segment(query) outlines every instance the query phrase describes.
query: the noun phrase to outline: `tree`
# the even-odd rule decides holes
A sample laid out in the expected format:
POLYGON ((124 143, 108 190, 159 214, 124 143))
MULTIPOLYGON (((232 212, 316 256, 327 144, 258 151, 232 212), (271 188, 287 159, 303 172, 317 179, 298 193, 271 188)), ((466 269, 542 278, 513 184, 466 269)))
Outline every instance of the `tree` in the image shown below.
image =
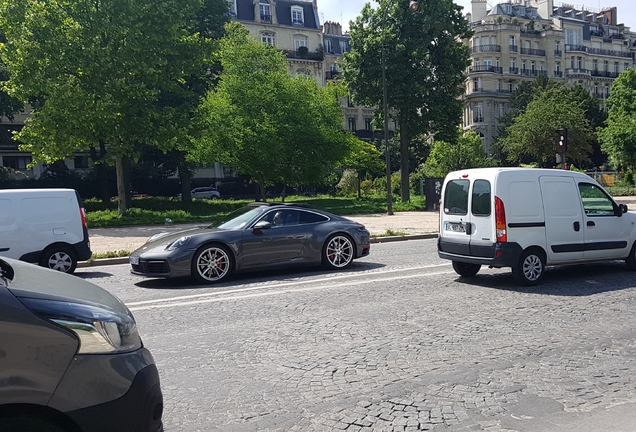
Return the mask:
POLYGON ((227 35, 222 39, 218 55, 223 68, 217 87, 208 94, 198 113, 198 121, 201 132, 195 139, 196 143, 195 157, 201 161, 219 161, 232 166, 243 174, 250 175, 259 186, 264 200, 265 196, 264 187, 276 184, 295 185, 306 183, 318 183, 350 150, 351 136, 342 131, 342 112, 337 99, 339 92, 337 86, 319 88, 313 79, 304 76, 290 77, 287 71, 287 60, 273 47, 251 39, 246 29, 237 22, 226 25, 227 35))
POLYGON ((599 131, 599 139, 602 148, 608 155, 611 163, 617 168, 632 170, 636 169, 636 70, 628 69, 620 74, 612 85, 611 93, 606 103, 608 110, 607 126, 599 131))
POLYGON ((385 168, 385 161, 383 161, 383 154, 372 144, 353 137, 352 152, 345 158, 343 163, 341 164, 343 168, 348 168, 356 171, 357 177, 357 181, 358 197, 361 198, 361 193, 360 184, 362 179, 367 175, 379 175, 385 168))
POLYGON ((580 163, 589 160, 588 156, 592 149, 590 144, 593 134, 580 102, 574 99, 568 89, 561 87, 553 87, 539 93, 527 106, 524 112, 515 118, 512 125, 507 129, 507 136, 501 140, 502 146, 510 161, 518 161, 527 156, 538 162, 540 166, 552 166, 557 150, 557 128, 568 128, 568 145, 567 156, 568 160, 580 163))
POLYGON ((125 158, 137 156, 144 146, 155 147, 167 152, 186 137, 192 105, 170 103, 175 100, 191 100, 191 89, 184 85, 186 78, 202 73, 212 48, 208 42, 190 33, 202 5, 198 0, 100 0, 89 3, 79 0, 40 3, 33 1, 0 0, 0 31, 6 35, 7 42, 1 48, 0 55, 9 68, 9 87, 12 95, 20 99, 33 101, 32 117, 18 135, 24 150, 31 151, 36 159, 48 163, 72 155, 74 151, 103 146, 107 149, 110 159, 115 159, 120 214, 127 210, 124 172, 125 158))
POLYGON ((385 56, 387 90, 387 102, 391 116, 399 126, 401 165, 401 199, 409 202, 409 147, 411 137, 432 134, 454 134, 461 118, 462 110, 461 95, 464 91, 464 72, 469 63, 469 49, 460 40, 470 37, 469 24, 461 13, 461 7, 448 0, 433 0, 426 3, 425 11, 414 13, 409 12, 409 0, 379 0, 379 8, 374 10, 368 2, 362 10, 361 15, 350 25, 351 51, 344 55, 343 76, 355 101, 366 106, 383 107, 382 52, 385 56))
POLYGON ((430 178, 444 178, 449 172, 471 168, 479 168, 495 166, 495 162, 487 158, 483 148, 481 140, 475 132, 471 131, 467 131, 454 144, 443 141, 434 140, 432 149, 428 158, 424 164, 424 176, 430 178))

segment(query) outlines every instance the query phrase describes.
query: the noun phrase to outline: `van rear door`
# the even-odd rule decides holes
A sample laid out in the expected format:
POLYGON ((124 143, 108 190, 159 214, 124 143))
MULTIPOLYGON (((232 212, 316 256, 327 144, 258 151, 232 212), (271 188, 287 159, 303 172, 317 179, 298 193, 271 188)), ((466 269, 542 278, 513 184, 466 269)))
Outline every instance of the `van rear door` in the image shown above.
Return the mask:
POLYGON ((558 263, 575 262, 582 259, 585 246, 584 237, 582 206, 578 189, 572 177, 540 176, 540 183, 545 215, 548 263, 558 263))
POLYGON ((444 189, 441 212, 440 241, 440 248, 445 252, 460 255, 470 256, 470 238, 469 234, 471 227, 470 223, 469 202, 470 180, 466 178, 459 178, 455 179, 447 179, 444 189))

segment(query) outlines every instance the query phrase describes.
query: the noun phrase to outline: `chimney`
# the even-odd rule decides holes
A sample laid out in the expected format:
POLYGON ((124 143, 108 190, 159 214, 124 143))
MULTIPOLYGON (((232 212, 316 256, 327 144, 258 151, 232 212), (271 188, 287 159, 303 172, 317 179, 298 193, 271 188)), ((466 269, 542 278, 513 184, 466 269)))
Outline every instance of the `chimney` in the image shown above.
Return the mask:
POLYGON ((482 20, 486 16, 487 12, 487 0, 471 0, 472 12, 471 17, 472 15, 472 22, 477 22, 482 20))

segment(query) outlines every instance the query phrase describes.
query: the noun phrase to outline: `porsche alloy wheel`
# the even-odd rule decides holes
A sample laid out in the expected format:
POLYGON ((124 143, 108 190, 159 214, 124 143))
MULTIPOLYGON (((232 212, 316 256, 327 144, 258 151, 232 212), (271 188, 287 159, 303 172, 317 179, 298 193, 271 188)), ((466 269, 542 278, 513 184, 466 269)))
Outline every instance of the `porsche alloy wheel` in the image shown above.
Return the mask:
POLYGON ((353 262, 354 254, 354 245, 349 237, 344 235, 335 235, 328 239, 324 248, 323 255, 323 264, 327 267, 335 269, 341 269, 347 267, 353 262))
POLYGON ((192 263, 192 275, 197 281, 205 283, 214 282, 218 282, 225 278, 231 272, 232 266, 232 260, 230 254, 224 247, 215 245, 209 245, 201 248, 195 254, 192 263))

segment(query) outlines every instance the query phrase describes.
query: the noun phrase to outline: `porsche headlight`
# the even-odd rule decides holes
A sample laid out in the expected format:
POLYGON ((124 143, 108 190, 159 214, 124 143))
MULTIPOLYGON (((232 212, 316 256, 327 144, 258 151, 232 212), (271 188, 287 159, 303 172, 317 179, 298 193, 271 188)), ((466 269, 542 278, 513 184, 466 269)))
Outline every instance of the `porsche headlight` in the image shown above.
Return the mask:
POLYGON ((190 239, 190 236, 183 236, 178 239, 166 247, 166 250, 171 251, 179 248, 186 244, 190 239))
POLYGON ((29 298, 20 298, 23 304, 37 315, 44 319, 62 326, 76 335, 80 343, 77 354, 108 354, 134 351, 142 347, 142 343, 138 333, 135 321, 130 312, 122 314, 100 306, 54 300, 49 300, 29 298))

